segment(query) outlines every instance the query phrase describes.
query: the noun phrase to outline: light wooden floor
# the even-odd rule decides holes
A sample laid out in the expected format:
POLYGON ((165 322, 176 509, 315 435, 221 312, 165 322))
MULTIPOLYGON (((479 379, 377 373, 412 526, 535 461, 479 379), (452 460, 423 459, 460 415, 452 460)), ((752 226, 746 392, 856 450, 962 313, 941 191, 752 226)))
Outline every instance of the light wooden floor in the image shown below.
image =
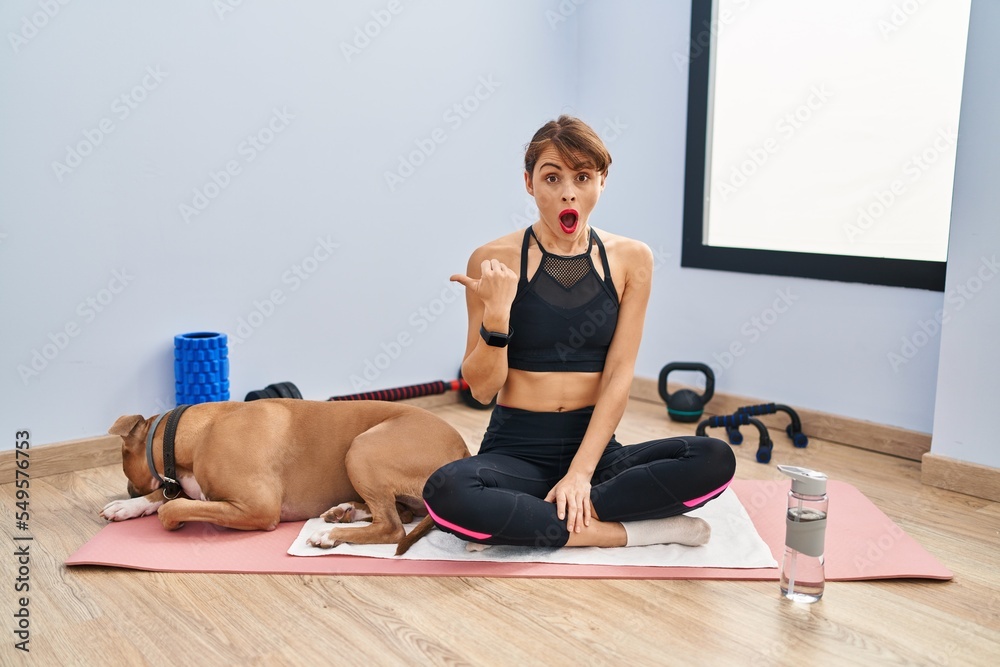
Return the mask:
MULTIPOLYGON (((824 600, 807 608, 780 600, 776 582, 578 580, 169 574, 95 568, 64 568, 63 560, 103 527, 96 511, 110 498, 123 496, 125 477, 113 466, 32 480, 30 610, 32 663, 52 665, 403 665, 426 664, 514 665, 782 665, 1000 665, 1000 505, 919 484, 919 463, 814 440, 806 450, 794 450, 782 433, 775 433, 774 459, 768 466, 754 462, 755 438, 737 449, 739 479, 776 479, 776 462, 814 467, 853 484, 956 574, 953 581, 830 582, 824 600)), ((13 553, 15 488, 8 483, 0 488, 0 516, 8 538, 1 557, 3 626, 0 665, 28 664, 13 646, 16 563, 13 553)), ((617 435, 625 443, 693 431, 692 426, 669 423, 663 406, 633 400, 617 435)), ((489 415, 456 405, 434 409, 460 429, 474 452, 489 415)))

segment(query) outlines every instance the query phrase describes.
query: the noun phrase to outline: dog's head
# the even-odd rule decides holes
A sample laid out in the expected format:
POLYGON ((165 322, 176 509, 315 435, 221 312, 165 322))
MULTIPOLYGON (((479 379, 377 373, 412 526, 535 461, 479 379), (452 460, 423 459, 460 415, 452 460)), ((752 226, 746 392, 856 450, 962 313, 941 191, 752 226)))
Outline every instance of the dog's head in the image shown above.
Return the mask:
POLYGON ((153 476, 148 467, 146 453, 146 439, 152 418, 145 419, 140 415, 127 415, 119 418, 107 432, 112 435, 119 435, 122 439, 122 452, 123 470, 128 482, 126 487, 131 498, 147 495, 161 486, 161 482, 153 476))

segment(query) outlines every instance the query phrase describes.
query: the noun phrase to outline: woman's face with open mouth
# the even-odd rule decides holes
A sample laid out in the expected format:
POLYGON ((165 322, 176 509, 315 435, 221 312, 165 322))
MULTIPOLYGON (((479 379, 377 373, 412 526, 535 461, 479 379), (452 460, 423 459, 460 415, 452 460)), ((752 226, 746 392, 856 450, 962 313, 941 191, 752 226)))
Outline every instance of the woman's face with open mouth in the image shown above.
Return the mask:
POLYGON ((540 153, 531 179, 525 174, 527 191, 534 196, 541 220, 553 233, 566 237, 572 237, 585 228, 588 219, 599 198, 604 186, 604 176, 600 174, 584 159, 579 160, 585 164, 582 168, 575 168, 561 156, 556 148, 549 146, 540 153))

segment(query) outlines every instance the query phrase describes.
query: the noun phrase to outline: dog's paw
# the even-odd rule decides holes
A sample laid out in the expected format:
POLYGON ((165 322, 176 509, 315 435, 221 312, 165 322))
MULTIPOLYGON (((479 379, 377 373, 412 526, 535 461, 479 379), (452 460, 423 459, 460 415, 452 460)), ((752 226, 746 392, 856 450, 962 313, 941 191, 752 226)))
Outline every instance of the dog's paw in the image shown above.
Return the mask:
POLYGON ((360 507, 355 503, 345 502, 331 508, 322 514, 321 517, 326 523, 351 523, 357 521, 371 520, 372 515, 362 507, 360 507))
POLYGON ((142 497, 110 501, 100 512, 100 516, 109 521, 122 521, 147 515, 157 511, 162 503, 153 503, 142 497))
POLYGON ((164 503, 158 510, 158 517, 163 527, 167 530, 176 530, 184 526, 184 522, 177 517, 173 507, 172 508, 173 503, 164 503))
POLYGON ((312 534, 307 540, 307 542, 310 546, 327 549, 335 547, 344 542, 343 541, 332 537, 334 531, 320 530, 312 534))
POLYGON ((320 516, 326 523, 348 523, 353 522, 353 518, 356 511, 354 507, 351 503, 342 503, 329 509, 320 516))
POLYGON ((467 542, 465 546, 466 551, 472 553, 477 552, 481 552, 491 547, 491 545, 484 544, 472 542, 467 542))

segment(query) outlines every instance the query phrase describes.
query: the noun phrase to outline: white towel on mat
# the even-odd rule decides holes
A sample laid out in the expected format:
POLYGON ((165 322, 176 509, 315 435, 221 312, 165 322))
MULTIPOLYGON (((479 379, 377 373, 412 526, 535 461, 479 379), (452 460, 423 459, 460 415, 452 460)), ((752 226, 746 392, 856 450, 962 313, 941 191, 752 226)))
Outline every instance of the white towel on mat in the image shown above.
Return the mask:
MULTIPOLYGON (((709 543, 699 547, 689 547, 675 544, 612 548, 583 547, 565 548, 549 548, 494 546, 479 552, 467 552, 464 540, 439 530, 433 530, 399 558, 417 560, 521 562, 604 565, 733 568, 777 568, 768 545, 763 541, 733 490, 728 490, 704 506, 687 514, 706 520, 711 525, 712 533, 709 543)), ((342 544, 332 549, 325 549, 309 546, 306 541, 317 530, 333 527, 320 518, 308 520, 287 552, 294 556, 350 555, 383 558, 394 558, 395 545, 362 545, 342 544)), ((364 521, 351 524, 335 524, 342 527, 365 526, 364 521)), ((415 522, 407 526, 407 531, 415 527, 415 522)))

